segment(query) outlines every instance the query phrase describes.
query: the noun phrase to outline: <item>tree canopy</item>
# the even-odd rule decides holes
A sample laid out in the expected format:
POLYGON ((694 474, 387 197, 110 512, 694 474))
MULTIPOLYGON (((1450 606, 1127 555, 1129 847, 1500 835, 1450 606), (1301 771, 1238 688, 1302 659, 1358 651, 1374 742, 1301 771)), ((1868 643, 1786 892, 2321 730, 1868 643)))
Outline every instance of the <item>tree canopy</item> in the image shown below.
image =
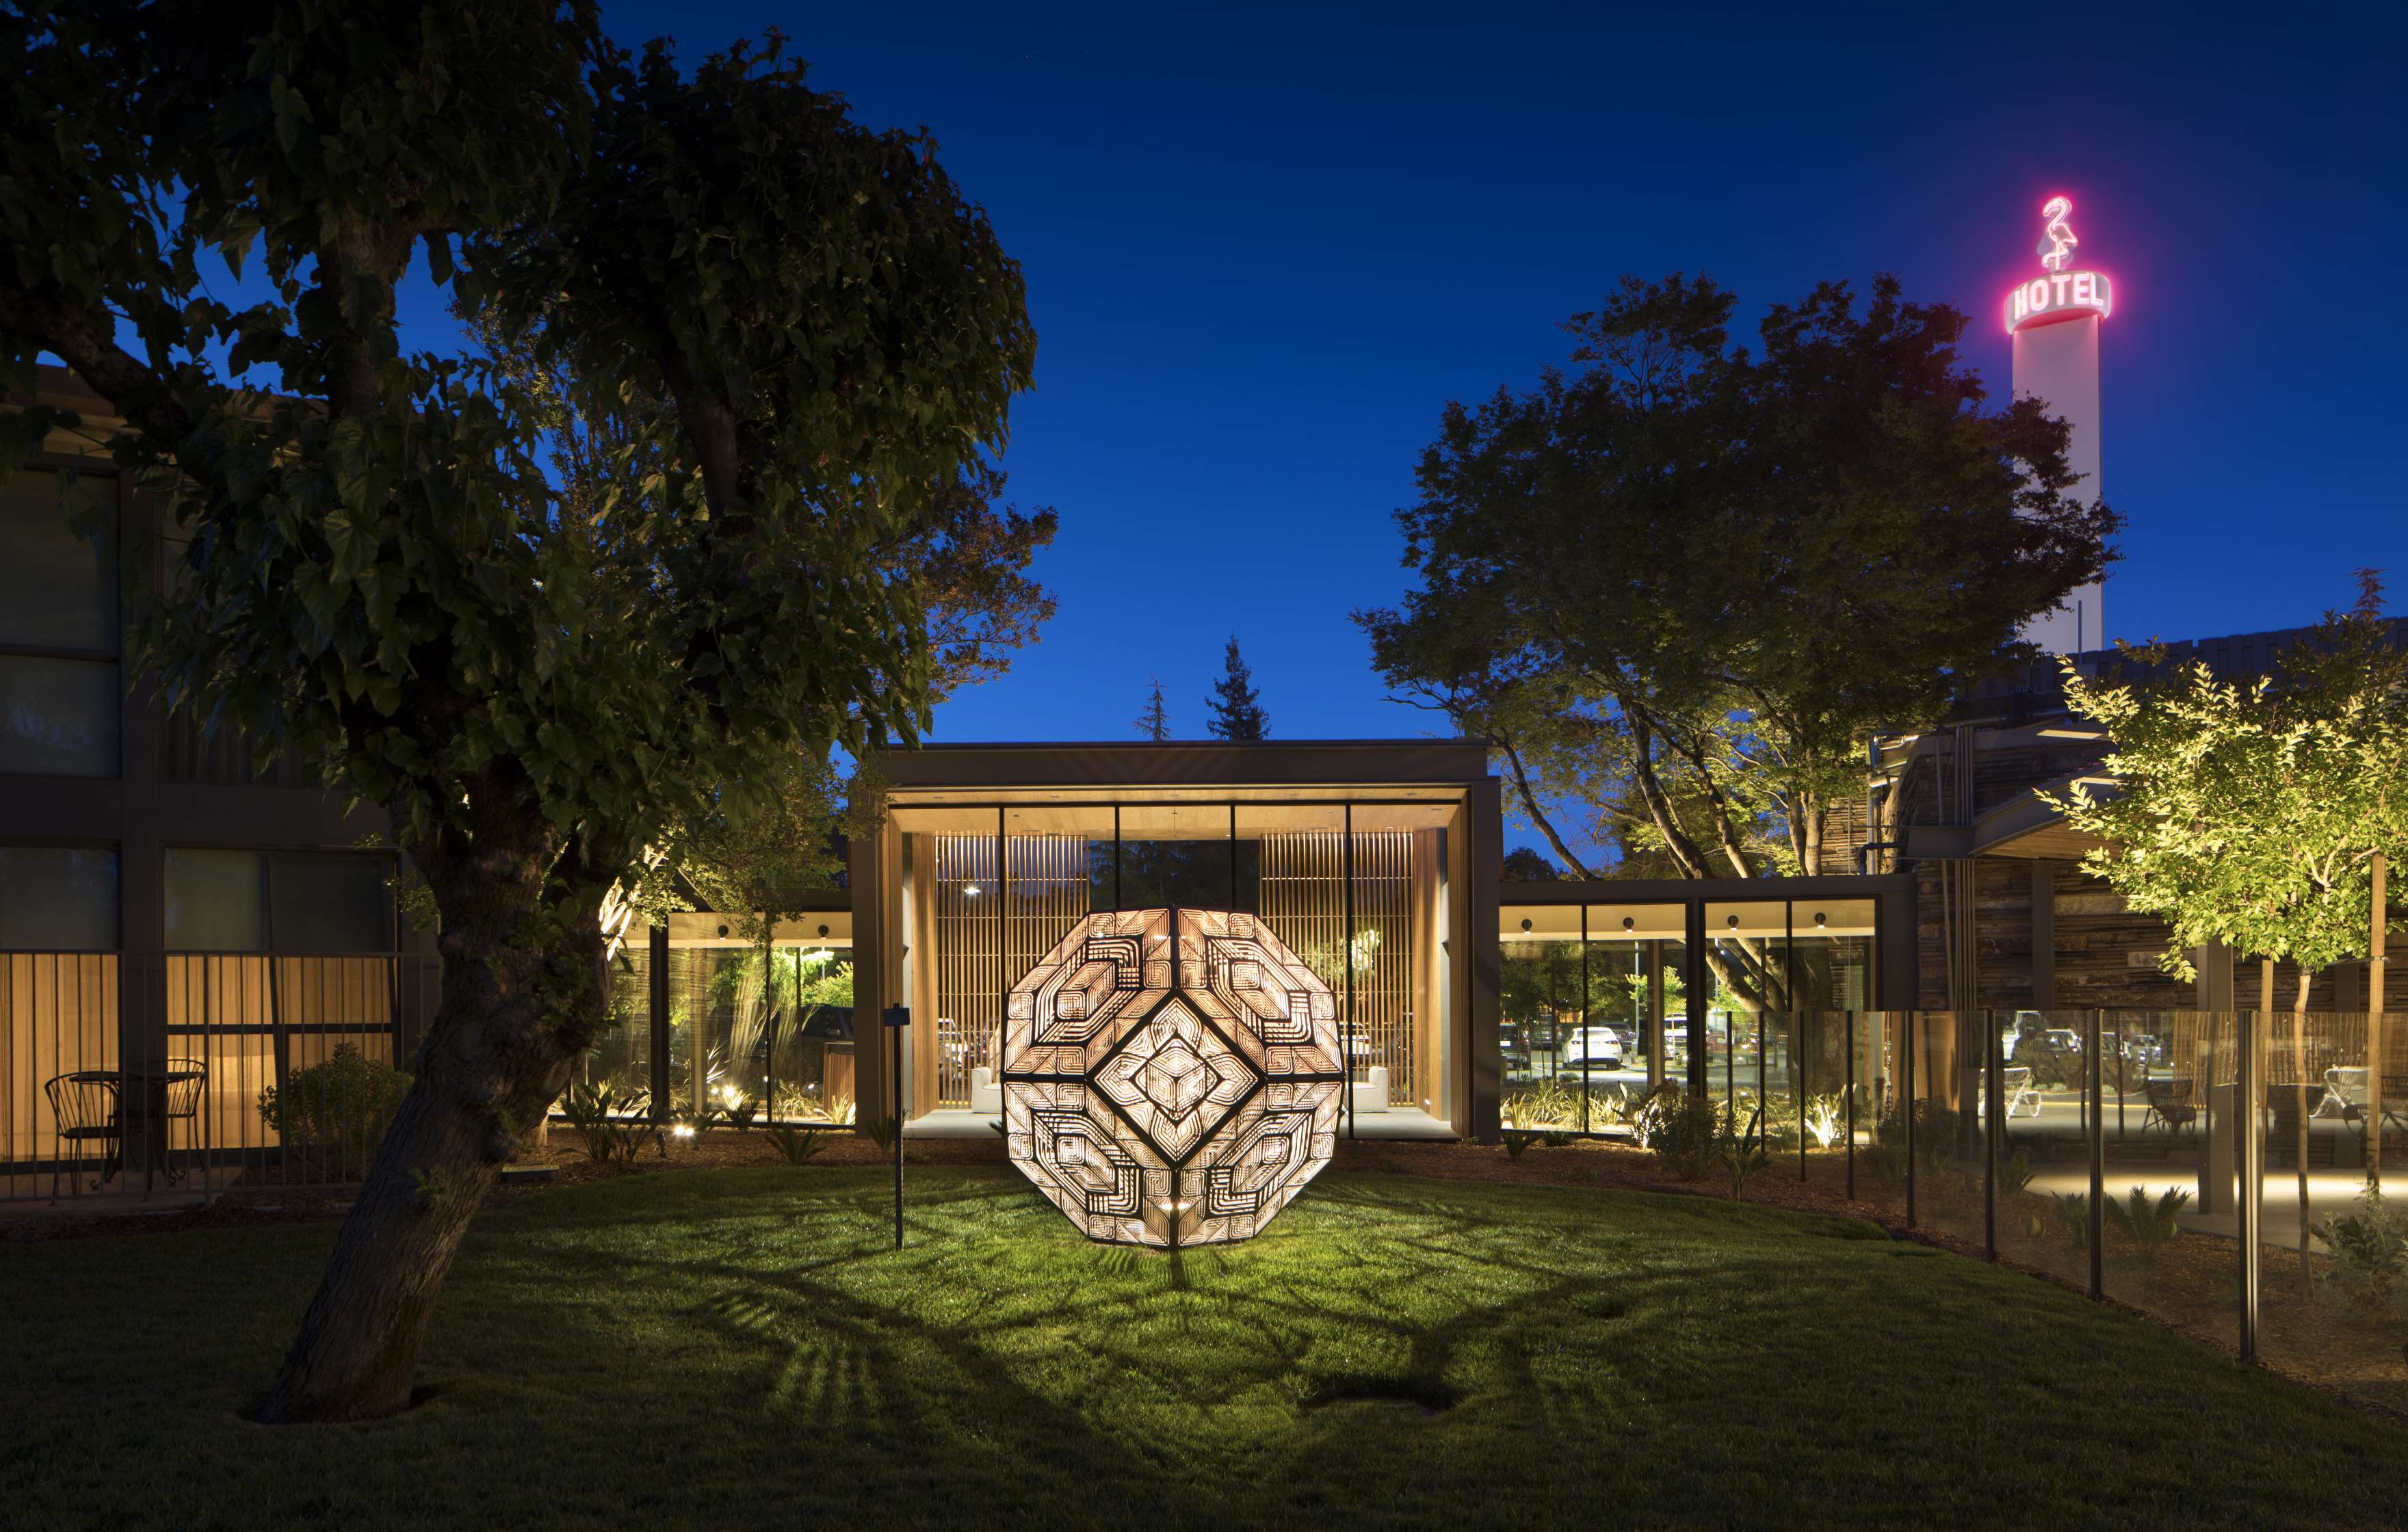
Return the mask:
POLYGON ((1207 731, 1214 737, 1236 742, 1258 742, 1268 737, 1268 714, 1252 681, 1251 669, 1242 659, 1237 637, 1230 637, 1225 653, 1225 671, 1207 698, 1207 731))
MULTIPOLYGON (((551 1102, 607 1014, 602 916, 641 881, 664 826, 706 816, 795 760, 918 736, 936 685, 926 585, 896 556, 988 472, 1035 356, 1020 272, 921 134, 866 128, 768 37, 681 67, 665 44, 630 53, 604 36, 591 0, 438 0, 399 8, 301 0, 249 7, 14 3, 0 13, 18 66, 7 85, 7 196, 0 197, 0 346, 16 386, 46 351, 71 365, 125 422, 103 445, 163 506, 175 597, 141 611, 131 657, 159 676, 168 704, 316 761, 384 809, 441 910, 445 984, 411 1091, 376 1158, 265 1417, 357 1418, 400 1408, 426 1317, 466 1222, 525 1127, 551 1102), (395 287, 414 265, 611 427, 591 442, 612 466, 599 494, 569 496, 544 473, 547 414, 539 392, 492 359, 405 351, 395 321, 395 287), (212 294, 218 266, 260 271, 268 295, 236 308, 212 294)), ((54 426, 101 427, 39 408, 8 422, 21 453, 54 426)))
MULTIPOLYGON (((2243 954, 2299 965, 2301 1009, 2314 973, 2369 954, 2372 931, 2372 863, 2376 852, 2408 857, 2408 653, 2390 638, 2377 576, 2365 571, 2354 608, 2329 613, 2307 639, 2284 652, 2277 675, 2229 681, 2196 661, 2153 682, 2096 680, 2068 663, 2065 687, 2073 710, 2105 728, 2113 743, 2103 766, 2113 786, 2078 783, 2052 802, 2073 826, 2101 839, 2084 865, 2121 893, 2130 909, 2162 916, 2172 933, 2163 966, 2185 979, 2193 976, 2189 949, 2218 941, 2243 954)), ((2132 660, 2162 663, 2161 650, 2127 650, 2132 660)))
POLYGON ((1735 297, 1707 279, 1676 275, 1651 282, 1626 276, 1600 308, 1568 320, 1575 371, 1545 370, 1535 387, 1447 408, 1415 471, 1420 498, 1396 514, 1415 583, 1401 608, 1356 613, 1395 693, 1494 741, 1522 810, 1575 876, 1593 872, 1572 843, 1583 837, 1614 847, 1627 866, 1695 877, 1820 870, 1824 823, 1837 796, 1860 789, 1864 736, 1933 721, 1959 684, 2028 653, 2016 630, 2102 569, 2114 516, 2075 497, 2063 425, 2031 399, 1985 410, 1985 390, 1956 351, 1966 321, 1950 307, 1907 302, 1894 278, 1876 277, 1863 304, 1846 282, 1827 282, 1767 313, 1755 352, 1730 341, 1735 297), (1587 823, 1555 824, 1555 805, 1570 805, 1587 823))

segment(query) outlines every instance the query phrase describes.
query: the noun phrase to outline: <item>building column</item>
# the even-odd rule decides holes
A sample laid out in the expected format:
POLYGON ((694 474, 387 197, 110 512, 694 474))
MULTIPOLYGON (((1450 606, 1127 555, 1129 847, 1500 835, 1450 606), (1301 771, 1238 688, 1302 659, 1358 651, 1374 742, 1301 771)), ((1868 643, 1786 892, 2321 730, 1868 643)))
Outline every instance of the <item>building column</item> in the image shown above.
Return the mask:
POLYGON ((2046 1011, 2056 1007, 2054 947, 2054 901, 2057 863, 2046 859, 2034 859, 2030 868, 2030 951, 2031 1009, 2046 1011))

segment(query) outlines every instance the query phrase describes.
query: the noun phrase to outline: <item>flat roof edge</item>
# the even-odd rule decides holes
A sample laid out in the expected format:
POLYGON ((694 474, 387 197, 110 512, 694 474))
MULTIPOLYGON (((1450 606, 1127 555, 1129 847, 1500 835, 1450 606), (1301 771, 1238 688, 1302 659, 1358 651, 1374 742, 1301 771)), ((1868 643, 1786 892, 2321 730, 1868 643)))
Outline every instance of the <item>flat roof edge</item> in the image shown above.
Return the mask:
POLYGON ((1489 778, 1487 744, 1480 739, 1423 739, 1419 740, 1307 740, 1240 743, 1211 741, 961 744, 886 752, 871 758, 876 770, 897 788, 1024 788, 1347 786, 1469 783, 1489 778))

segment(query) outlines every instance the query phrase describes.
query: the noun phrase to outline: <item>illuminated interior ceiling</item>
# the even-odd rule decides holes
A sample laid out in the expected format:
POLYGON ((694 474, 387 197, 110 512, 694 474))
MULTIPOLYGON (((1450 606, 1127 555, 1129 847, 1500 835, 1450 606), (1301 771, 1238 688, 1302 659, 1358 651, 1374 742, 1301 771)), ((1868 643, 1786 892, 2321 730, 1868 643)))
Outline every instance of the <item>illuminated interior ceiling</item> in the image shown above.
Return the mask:
POLYGON ((1253 915, 1188 908, 1097 913, 1085 918, 1008 993, 1002 1074, 1008 1150, 1012 1162, 1092 1239, 1161 1247, 1231 1241, 1254 1235, 1328 1162, 1334 1144, 1344 1079, 1332 990, 1253 915))

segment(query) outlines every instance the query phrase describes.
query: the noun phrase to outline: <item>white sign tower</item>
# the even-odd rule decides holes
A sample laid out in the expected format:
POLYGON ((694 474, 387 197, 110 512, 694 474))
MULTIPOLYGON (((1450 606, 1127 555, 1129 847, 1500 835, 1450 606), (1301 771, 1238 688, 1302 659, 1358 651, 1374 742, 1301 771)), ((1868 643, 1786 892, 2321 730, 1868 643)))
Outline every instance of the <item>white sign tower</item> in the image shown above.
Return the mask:
MULTIPOLYGON (((2043 236, 2037 249, 2044 274, 2017 286, 2005 300, 2004 318, 2013 341, 2013 394, 2042 399, 2050 414, 2065 419, 2070 427, 2067 462, 2079 480, 2070 492, 2086 502, 2101 496, 2100 352, 2100 322, 2112 311, 2112 286, 2104 273, 2074 266, 2074 251, 2079 242, 2068 222, 2071 199, 2057 194, 2042 205, 2043 236)), ((2051 654, 2072 653, 2105 647, 2103 579, 2075 590, 2059 609, 2027 624, 2022 636, 2051 654)))

